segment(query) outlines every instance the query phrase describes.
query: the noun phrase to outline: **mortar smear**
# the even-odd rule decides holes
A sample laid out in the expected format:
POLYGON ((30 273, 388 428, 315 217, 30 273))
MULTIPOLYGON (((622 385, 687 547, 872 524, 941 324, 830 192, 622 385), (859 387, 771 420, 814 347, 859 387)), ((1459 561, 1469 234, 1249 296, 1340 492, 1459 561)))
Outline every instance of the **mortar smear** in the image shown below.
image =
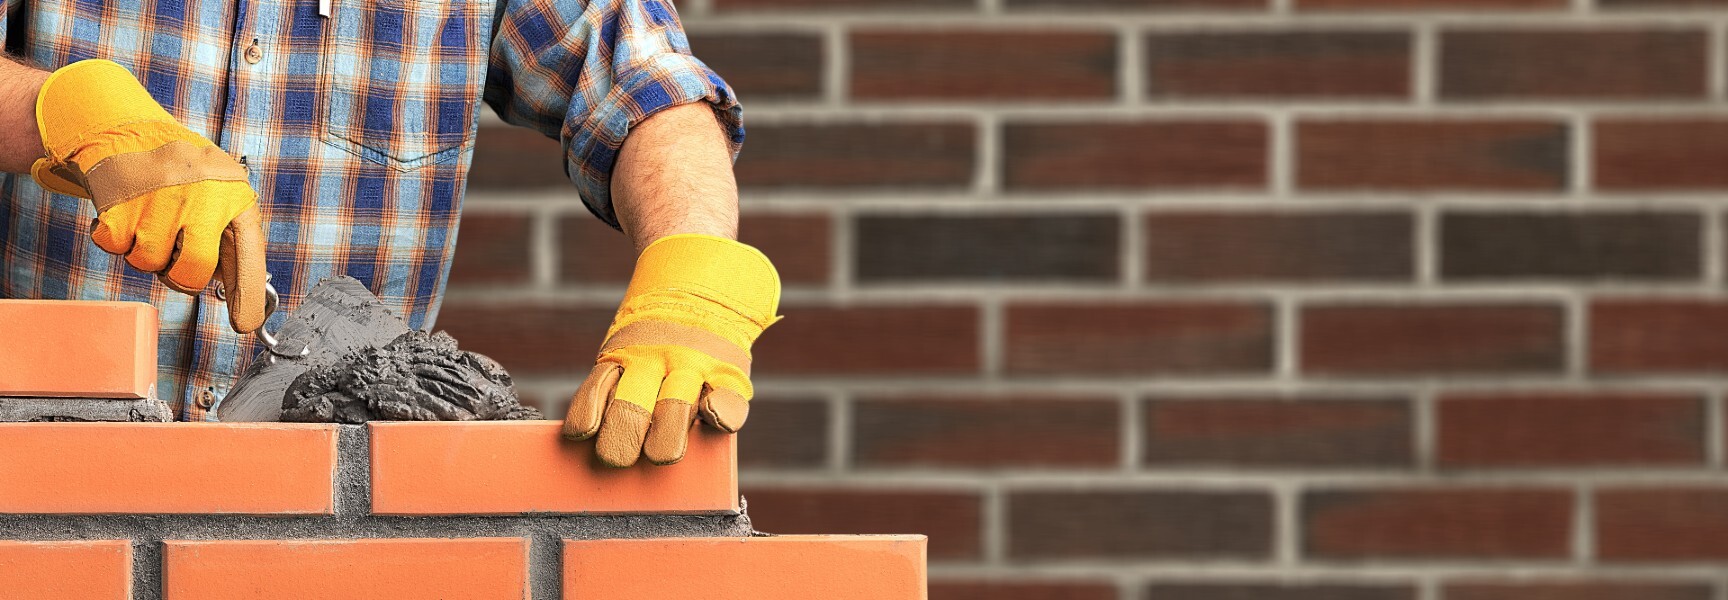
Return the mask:
POLYGON ((541 419, 537 409, 521 405, 509 375, 495 361, 476 353, 459 350, 455 340, 443 332, 432 334, 409 330, 382 347, 370 346, 346 353, 340 360, 312 368, 296 378, 284 394, 281 421, 359 423, 374 420, 429 421, 517 420, 541 419))

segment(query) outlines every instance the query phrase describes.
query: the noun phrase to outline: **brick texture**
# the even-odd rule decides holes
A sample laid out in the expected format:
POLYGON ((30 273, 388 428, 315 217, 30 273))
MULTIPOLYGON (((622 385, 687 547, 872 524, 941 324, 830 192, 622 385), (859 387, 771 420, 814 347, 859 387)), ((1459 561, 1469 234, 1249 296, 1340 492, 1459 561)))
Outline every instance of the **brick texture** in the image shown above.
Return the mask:
POLYGON ((976 130, 969 124, 937 121, 893 123, 753 123, 748 127, 751 151, 738 158, 736 174, 739 183, 745 190, 787 188, 948 189, 963 187, 973 181, 976 130))
POLYGON ((1185 600, 1413 600, 1417 597, 1413 586, 1403 585, 1327 584, 1321 583, 1282 584, 1190 583, 1156 583, 1149 587, 1150 598, 1179 598, 1185 600))
POLYGON ((1309 493, 1302 498, 1303 533, 1307 552, 1326 558, 1473 559, 1557 559, 1568 555, 1573 514, 1568 492, 1539 490, 1459 489, 1320 491, 1309 493))
POLYGON ((1054 399, 1020 398, 896 398, 860 401, 854 405, 854 460, 862 467, 1030 467, 1099 468, 1119 463, 1120 402, 1105 400, 1070 398, 1054 399))
POLYGON ((1298 400, 1239 398, 1152 399, 1144 408, 1144 463, 1162 468, 1179 467, 1294 468, 1385 468, 1408 467, 1413 461, 1413 415, 1408 402, 1395 399, 1340 399, 1306 398, 1298 400))
POLYGON ((1116 92, 1117 43, 1112 35, 1088 32, 1014 31, 950 31, 946 32, 867 30, 850 35, 851 71, 849 75, 850 92, 859 99, 881 101, 904 100, 1106 100, 1116 92))
POLYGON ((845 308, 784 307, 782 312, 797 316, 776 324, 755 346, 753 370, 776 375, 934 375, 975 373, 980 367, 977 311, 969 306, 860 306, 845 308))
POLYGON ((1592 281, 1603 280, 1682 280, 1699 278, 1702 267, 1702 222, 1696 215, 1677 213, 1595 213, 1571 214, 1494 212, 1450 214, 1442 217, 1441 266, 1443 277, 1461 280, 1557 279, 1592 281))
POLYGON ((854 274, 863 283, 950 281, 1006 282, 1031 281, 1109 282, 1120 278, 1119 251, 1120 220, 1111 215, 1048 215, 953 217, 932 215, 861 216, 856 223, 854 274), (1006 246, 991 242, 1005 239, 1017 242, 1006 246))
POLYGON ((752 101, 765 98, 782 100, 815 98, 822 93, 824 50, 821 38, 817 35, 785 33, 755 34, 708 33, 689 35, 690 45, 698 56, 737 90, 748 90, 752 101))
POLYGON ((1296 0, 1297 7, 1303 9, 1328 10, 1393 11, 1412 10, 1469 10, 1492 9, 1524 10, 1535 9, 1557 9, 1569 6, 1568 0, 1296 0))
POLYGON ((1712 586, 1702 582, 1631 582, 1609 581, 1548 580, 1543 581, 1492 582, 1470 581, 1446 584, 1443 588, 1443 599, 1448 600, 1708 600, 1714 597, 1712 586))
POLYGON ((981 555, 981 497, 975 493, 931 491, 862 489, 784 489, 761 487, 746 489, 753 526, 762 531, 779 534, 887 534, 895 532, 917 531, 929 537, 929 555, 932 561, 975 559, 981 555))
POLYGON ((499 361, 516 376, 546 374, 582 377, 592 369, 594 358, 585 354, 597 351, 616 311, 614 307, 576 307, 565 305, 551 306, 543 304, 495 305, 450 303, 443 307, 436 325, 461 341, 463 349, 480 353, 499 361))
POLYGON ((1102 583, 1069 582, 979 581, 931 581, 928 591, 930 600, 1118 600, 1118 592, 1115 586, 1102 583))
POLYGON ((132 596, 132 555, 130 542, 125 539, 99 541, 35 542, 0 541, 0 589, 9 598, 60 598, 86 600, 129 600, 132 596))
POLYGON ((484 288, 493 286, 527 283, 531 275, 531 249, 532 221, 525 216, 507 215, 468 214, 462 219, 458 236, 463 251, 457 254, 452 263, 449 284, 452 288, 484 288))
POLYGON ((1264 124, 1246 120, 1217 121, 1096 123, 1013 123, 1004 128, 1003 184, 1013 190, 1129 189, 1202 188, 1243 189, 1264 188, 1268 174, 1268 134, 1264 124))
POLYGON ((1317 375, 1384 376, 1427 374, 1556 372, 1563 363, 1562 315, 1558 307, 1531 305, 1430 305, 1424 306, 1340 305, 1312 307, 1302 314, 1301 362, 1303 370, 1317 375))
POLYGON ((1599 491, 1596 498, 1596 523, 1597 555, 1603 560, 1619 562, 1688 561, 1728 561, 1728 490, 1716 488, 1680 488, 1668 489, 1654 488, 1630 488, 1599 491))
POLYGON ((1719 166, 1728 161, 1728 120, 1654 119, 1606 119, 1596 122, 1594 129, 1595 146, 1594 165, 1596 185, 1609 190, 1719 190, 1728 186, 1728 173, 1719 166))
POLYGON ((1462 395, 1443 398, 1438 405, 1438 462, 1444 467, 1552 467, 1702 465, 1705 451, 1704 405, 1701 398, 1671 395, 1522 393, 1501 395, 1462 395))
POLYGON ((1263 10, 1267 8, 1267 0, 1005 0, 1006 6, 1011 9, 1100 9, 1123 10, 1156 9, 1195 11, 1238 11, 1263 10))
POLYGON ((0 350, 0 396, 41 397, 152 398, 157 364, 157 309, 152 305, 136 302, 0 299, 0 339, 9 340, 0 350))
POLYGON ((317 597, 383 597, 409 599, 428 599, 457 597, 518 598, 527 596, 527 539, 477 538, 469 539, 386 539, 348 540, 166 541, 163 550, 163 589, 165 597, 190 600, 232 599, 237 590, 246 590, 246 597, 264 599, 297 599, 317 597))
POLYGON ((942 9, 959 9, 973 7, 967 0, 717 0, 713 3, 717 9, 725 11, 736 10, 751 10, 755 11, 776 10, 795 11, 838 9, 893 10, 942 9))
POLYGON ((1316 32, 1175 33, 1150 35, 1145 41, 1147 94, 1156 98, 1288 98, 1323 97, 1392 98, 1409 96, 1412 64, 1410 35, 1392 32, 1356 31, 1316 32))
POLYGON ((1592 304, 1589 315, 1591 327, 1590 358, 1591 368, 1601 372, 1624 373, 1716 373, 1728 371, 1728 339, 1713 333, 1728 325, 1728 303, 1686 300, 1650 300, 1646 301, 1611 299, 1592 304))
POLYGON ((1015 493, 1008 498, 1008 555, 1013 560, 1058 559, 1263 559, 1269 556, 1272 534, 1271 498, 1266 494, 1250 492, 1192 492, 1095 490, 1087 491, 1031 491, 1015 493))
POLYGON ((536 189, 561 191, 575 197, 575 193, 564 173, 560 142, 528 128, 493 126, 480 127, 469 175, 469 189, 473 191, 536 189))
POLYGON ((829 454, 828 423, 831 412, 827 403, 819 399, 791 399, 772 396, 759 397, 752 400, 752 409, 748 421, 749 435, 738 437, 738 461, 741 468, 818 468, 826 464, 829 454))
POLYGON ((1162 283, 1384 281, 1408 280, 1413 277, 1415 268, 1412 218, 1398 213, 1327 213, 1282 214, 1198 212, 1150 214, 1144 223, 1146 280, 1162 283))
POLYGON ((1533 121, 1398 121, 1394 120, 1354 121, 1306 121, 1297 126, 1297 185, 1312 191, 1360 191, 1383 190, 1426 191, 1559 191, 1566 183, 1570 168, 1567 152, 1569 133, 1562 124, 1533 121))
POLYGON ((751 537, 738 539, 699 538, 628 540, 569 540, 564 543, 563 577, 564 597, 673 598, 703 598, 713 600, 787 600, 818 597, 839 600, 873 600, 887 598, 922 598, 926 591, 925 540, 922 536, 822 536, 751 537), (701 577, 667 576, 671 565, 708 566, 701 577))
POLYGON ((1702 98, 1706 92, 1707 43, 1704 29, 1666 30, 1595 30, 1573 31, 1514 30, 1454 31, 1443 34, 1439 87, 1441 96, 1448 99, 1519 99, 1544 98, 1615 99, 1642 98, 1702 98))

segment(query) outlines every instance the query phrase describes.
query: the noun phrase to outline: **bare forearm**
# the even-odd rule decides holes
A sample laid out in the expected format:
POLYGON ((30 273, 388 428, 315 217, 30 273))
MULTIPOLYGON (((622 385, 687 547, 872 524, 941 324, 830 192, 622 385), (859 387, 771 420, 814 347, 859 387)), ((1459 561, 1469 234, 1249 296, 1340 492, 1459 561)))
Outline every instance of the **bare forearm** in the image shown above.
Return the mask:
POLYGON ((27 173, 33 161, 44 154, 35 117, 35 105, 38 92, 48 73, 21 65, 4 56, 0 56, 0 172, 27 173))
POLYGON ((684 233, 705 234, 734 239, 737 233, 738 197, 729 148, 712 108, 699 102, 665 110, 638 124, 624 144, 614 171, 612 187, 613 204, 625 233, 631 238, 638 253, 655 240, 665 236, 684 233))

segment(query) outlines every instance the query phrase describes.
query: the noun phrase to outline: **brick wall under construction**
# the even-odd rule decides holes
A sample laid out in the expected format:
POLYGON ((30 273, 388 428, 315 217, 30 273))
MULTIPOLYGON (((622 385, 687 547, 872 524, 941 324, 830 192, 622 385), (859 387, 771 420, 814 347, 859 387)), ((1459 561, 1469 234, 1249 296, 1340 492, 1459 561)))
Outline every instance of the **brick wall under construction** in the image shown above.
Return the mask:
MULTIPOLYGON (((761 400, 739 442, 742 486, 758 528, 779 533, 929 533, 932 599, 1147 600, 1721 600, 1728 597, 1728 486, 1723 483, 1728 306, 1723 193, 1728 191, 1728 0, 695 0, 679 5, 695 47, 743 96, 750 137, 738 166, 744 198, 743 238, 775 258, 787 283, 786 320, 768 331, 757 351, 761 400)), ((506 365, 533 399, 557 415, 584 374, 630 271, 628 243, 590 217, 562 176, 556 142, 491 121, 481 132, 452 283, 438 326, 506 365)))

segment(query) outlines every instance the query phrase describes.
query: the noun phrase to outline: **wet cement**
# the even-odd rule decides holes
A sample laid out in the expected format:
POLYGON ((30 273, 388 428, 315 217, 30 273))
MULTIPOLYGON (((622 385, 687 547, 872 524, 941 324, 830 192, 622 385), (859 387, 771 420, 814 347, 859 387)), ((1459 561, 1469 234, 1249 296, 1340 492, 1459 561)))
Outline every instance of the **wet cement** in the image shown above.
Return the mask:
POLYGON ((455 340, 443 332, 432 334, 410 330, 383 346, 358 349, 339 360, 315 367, 297 377, 286 392, 281 417, 283 421, 358 423, 374 420, 436 421, 510 420, 541 419, 539 410, 521 405, 509 375, 495 362, 480 354, 460 350, 455 340))

